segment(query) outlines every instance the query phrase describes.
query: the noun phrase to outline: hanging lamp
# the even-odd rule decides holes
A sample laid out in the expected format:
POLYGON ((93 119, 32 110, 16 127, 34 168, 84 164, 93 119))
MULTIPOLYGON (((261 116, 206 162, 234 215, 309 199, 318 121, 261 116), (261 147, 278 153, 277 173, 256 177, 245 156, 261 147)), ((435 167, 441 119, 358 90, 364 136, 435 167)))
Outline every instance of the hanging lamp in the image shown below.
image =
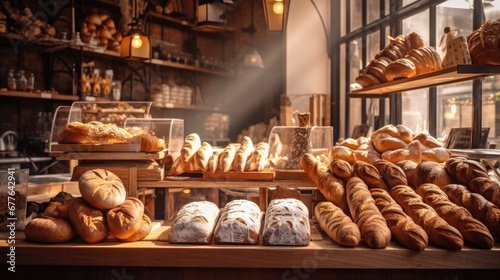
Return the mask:
POLYGON ((258 68, 264 68, 264 66, 262 58, 258 51, 257 51, 253 37, 256 32, 256 29, 254 25, 254 5, 252 0, 251 9, 251 23, 249 27, 245 28, 242 29, 242 32, 245 32, 251 35, 252 41, 249 43, 250 47, 247 52, 243 60, 243 64, 245 67, 258 68))
POLYGON ((286 31, 286 26, 290 4, 290 0, 262 0, 264 10, 264 14, 266 22, 268 32, 273 33, 280 33, 286 31))
MULTIPOLYGON (((120 56, 123 58, 133 60, 147 60, 151 58, 151 45, 149 37, 146 33, 143 32, 142 27, 143 18, 138 17, 137 12, 137 5, 134 1, 134 16, 129 26, 131 26, 129 33, 125 36, 123 38, 121 42, 120 52, 120 56)), ((144 14, 143 12, 143 17, 148 9, 149 5, 149 1, 148 1, 144 14)))

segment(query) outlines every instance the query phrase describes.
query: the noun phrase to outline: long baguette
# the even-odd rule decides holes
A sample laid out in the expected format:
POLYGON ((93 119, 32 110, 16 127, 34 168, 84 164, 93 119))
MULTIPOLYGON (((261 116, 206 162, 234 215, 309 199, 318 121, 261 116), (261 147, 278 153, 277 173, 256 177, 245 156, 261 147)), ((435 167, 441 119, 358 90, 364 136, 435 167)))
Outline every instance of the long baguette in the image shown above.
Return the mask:
POLYGON ((253 152, 248 161, 247 160, 247 165, 246 169, 249 171, 262 171, 266 168, 268 159, 269 149, 269 144, 266 142, 259 142, 255 147, 253 152))
POLYGON ((363 180, 358 177, 353 177, 347 182, 346 186, 347 200, 353 221, 358 225, 363 239, 370 248, 386 248, 390 242, 391 236, 391 232, 384 217, 382 215, 376 205, 374 200, 371 195, 368 187, 363 180))
POLYGON ((448 196, 437 186, 433 184, 423 184, 419 186, 414 190, 423 198, 424 202, 434 208, 438 214, 461 233, 465 241, 480 248, 491 249, 494 244, 494 240, 486 226, 481 222, 473 217, 469 211, 465 208, 456 204, 449 200, 448 196))
POLYGON ((407 215, 401 207, 390 195, 387 191, 379 188, 374 188, 369 190, 374 200, 376 205, 386 220, 388 226, 391 231, 392 237, 404 246, 415 251, 422 251, 428 246, 428 235, 422 228, 422 227, 415 223, 412 218, 407 215))
POLYGON ((477 177, 469 182, 469 189, 473 192, 480 194, 498 207, 500 207, 500 185, 496 182, 492 180, 488 177, 477 177))
POLYGON ((234 159, 236 151, 236 149, 232 144, 228 144, 225 148, 220 154, 219 156, 218 169, 220 171, 226 172, 230 171, 232 167, 232 163, 234 159))
POLYGON ((322 230, 333 240, 341 245, 352 247, 358 246, 361 236, 358 225, 352 221, 350 217, 345 214, 342 209, 330 202, 324 201, 317 204, 315 208, 315 215, 322 230))
POLYGON ((350 216, 350 212, 346 197, 345 187, 343 182, 328 171, 328 166, 325 164, 317 160, 313 155, 306 153, 301 158, 300 164, 302 168, 309 177, 315 184, 320 192, 325 196, 326 200, 330 201, 343 210, 345 214, 350 216))
POLYGON ((236 150, 232 164, 232 169, 239 172, 243 172, 245 169, 248 158, 249 158, 253 151, 254 147, 253 143, 250 137, 244 135, 243 139, 240 144, 240 147, 236 150))
POLYGON ((189 162, 191 158, 201 146, 201 141, 199 135, 196 133, 192 133, 187 136, 186 137, 182 147, 180 151, 181 163, 182 164, 184 165, 184 169, 187 170, 189 169, 189 162))
POLYGON ((430 242, 444 248, 457 251, 463 249, 463 238, 459 231, 450 225, 442 218, 438 214, 432 207, 423 202, 422 198, 409 186, 399 185, 393 187, 390 192, 395 201, 399 204, 410 217, 426 231, 430 242))
POLYGON ((500 239, 500 209, 480 195, 469 191, 465 186, 457 184, 451 184, 443 187, 442 190, 446 193, 450 200, 456 204, 464 207, 469 210, 473 217, 484 223, 492 235, 498 239, 500 239))
POLYGON ((213 153, 213 149, 212 145, 207 142, 203 142, 200 147, 196 152, 194 155, 194 160, 196 168, 202 171, 206 171, 207 169, 208 162, 213 153))
POLYGON ((208 161, 207 166, 207 171, 214 173, 215 172, 218 170, 218 166, 219 156, 221 152, 219 151, 214 151, 208 161))
POLYGON ((408 181, 404 171, 397 165, 389 161, 383 159, 379 159, 373 164, 380 174, 389 188, 398 185, 408 185, 408 181))
POLYGON ((328 166, 330 172, 335 176, 340 179, 345 183, 353 176, 353 172, 352 165, 347 161, 340 159, 333 159, 328 166))
POLYGON ((358 161, 353 164, 353 172, 360 178, 364 181, 369 188, 381 188, 387 191, 389 190, 388 186, 375 166, 371 164, 362 161, 358 161))

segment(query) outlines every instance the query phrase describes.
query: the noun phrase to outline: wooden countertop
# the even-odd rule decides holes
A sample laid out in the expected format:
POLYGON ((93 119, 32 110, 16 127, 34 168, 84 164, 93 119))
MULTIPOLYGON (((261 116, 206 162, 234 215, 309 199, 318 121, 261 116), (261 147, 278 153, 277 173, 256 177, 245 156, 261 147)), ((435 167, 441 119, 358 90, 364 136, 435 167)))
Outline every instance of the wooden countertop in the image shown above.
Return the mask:
MULTIPOLYGON (((107 241, 97 244, 86 244, 78 240, 69 243, 52 245, 32 243, 25 241, 23 232, 16 232, 15 257, 17 265, 61 265, 84 266, 100 266, 104 264, 108 266, 179 267, 223 267, 246 268, 271 268, 304 267, 348 269, 500 269, 500 245, 497 241, 493 249, 488 250, 466 247, 459 251, 451 251, 439 248, 431 245, 422 252, 415 252, 400 246, 397 242, 391 242, 390 246, 384 249, 372 249, 363 244, 353 248, 348 248, 339 246, 329 239, 318 238, 305 247, 250 245, 246 246, 236 245, 191 245, 169 244, 167 240, 169 226, 160 226, 144 240, 135 242, 127 242, 107 241)), ((0 243, 0 255, 5 256, 9 253, 11 245, 7 243, 6 238, 1 238, 0 243)))

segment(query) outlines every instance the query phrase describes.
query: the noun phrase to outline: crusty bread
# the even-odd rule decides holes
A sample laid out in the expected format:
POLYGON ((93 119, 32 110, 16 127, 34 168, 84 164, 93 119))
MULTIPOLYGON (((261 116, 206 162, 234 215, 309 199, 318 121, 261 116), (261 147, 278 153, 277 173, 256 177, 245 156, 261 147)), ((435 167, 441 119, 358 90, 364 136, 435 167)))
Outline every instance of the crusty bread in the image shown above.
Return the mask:
POLYGON ((354 153, 353 155, 353 150, 350 148, 349 147, 336 145, 332 149, 332 158, 335 159, 341 159, 346 161, 352 164, 355 162, 354 153))
POLYGON ((375 161, 374 166, 378 171, 382 177, 389 188, 391 188, 396 185, 408 185, 407 178, 404 171, 397 165, 389 161, 382 159, 375 161))
POLYGON ((384 132, 379 132, 381 133, 377 133, 371 137, 372 143, 376 150, 383 155, 384 152, 389 151, 405 148, 407 147, 407 143, 400 139, 401 138, 396 137, 384 132))
POLYGON ((268 164, 269 144, 266 142, 259 142, 255 147, 250 157, 247 162, 246 170, 251 171, 262 171, 266 168, 268 164))
POLYGON ((353 170, 354 174, 363 180, 369 188, 381 188, 387 191, 390 189, 375 166, 361 161, 356 161, 353 166, 353 170))
POLYGON ((97 243, 101 242, 107 238, 109 232, 105 216, 100 210, 90 205, 82 197, 73 199, 68 209, 69 218, 79 237, 86 243, 97 243))
POLYGON ((437 186, 433 184, 422 184, 415 189, 416 193, 420 195, 425 203, 429 205, 445 220, 452 226, 454 227, 462 234, 464 241, 480 248, 491 249, 494 244, 494 240, 486 226, 481 222, 473 217, 467 209, 456 204, 450 201, 447 195, 437 186))
POLYGON ((490 179, 486 177, 477 177, 469 182, 469 189, 473 192, 480 194, 486 198, 486 199, 494 204, 498 207, 500 207, 500 186, 497 182, 490 179))
POLYGON ((38 217, 31 220, 26 224, 24 231, 25 236, 27 241, 37 242, 44 243, 61 243, 68 242, 72 240, 77 236, 76 232, 73 227, 69 221, 61 218, 57 218, 47 216, 43 217, 38 217))
POLYGON ((344 185, 343 181, 336 177, 331 173, 329 171, 327 165, 317 160, 312 154, 306 153, 301 158, 300 164, 302 168, 308 176, 315 184, 320 192, 324 195, 327 200, 332 202, 343 210, 346 215, 350 215, 350 213, 346 198, 346 194, 344 185))
POLYGON ((141 219, 140 225, 136 232, 135 232, 130 236, 127 238, 120 240, 123 241, 129 241, 127 242, 137 241, 143 239, 147 236, 148 236, 151 231, 152 227, 152 222, 150 218, 145 214, 142 215, 142 221, 141 219))
POLYGON ((48 204, 43 213, 44 216, 48 216, 52 217, 57 218, 69 219, 68 210, 69 206, 74 198, 70 193, 63 192, 59 192, 57 195, 52 198, 51 199, 48 204))
POLYGON ((157 152, 162 151, 166 148, 166 144, 164 140, 157 137, 154 131, 147 131, 142 129, 138 127, 126 127, 125 129, 134 137, 140 139, 141 146, 140 151, 147 152, 157 152))
POLYGON ((472 180, 478 177, 482 177, 489 178, 489 176, 485 166, 478 162, 477 161, 461 157, 455 157, 448 159, 445 163, 445 168, 452 177, 459 183, 464 185, 468 185, 472 180))
POLYGON ((184 205, 177 213, 172 225, 171 228, 169 240, 170 243, 181 243, 204 244, 208 244, 212 242, 213 233, 219 214, 219 209, 217 205, 209 201, 195 201, 184 205))
POLYGON ((245 169, 247 161, 251 155, 254 149, 254 146, 252 141, 250 137, 244 135, 243 139, 240 144, 240 147, 236 150, 232 164, 232 169, 239 172, 243 172, 245 169))
POLYGON ((480 195, 469 191, 465 186, 457 184, 450 184, 443 187, 442 188, 451 201, 460 206, 464 207, 477 219, 486 225, 492 235, 498 239, 500 239, 500 209, 480 195))
POLYGON ((350 217, 345 214, 342 209, 330 202, 324 201, 317 204, 315 208, 315 216, 322 230, 333 240, 339 244, 345 246, 354 247, 358 245, 361 238, 361 234, 359 228, 356 223, 353 222, 350 217))
POLYGON ((144 206, 141 200, 134 197, 127 197, 125 201, 119 206, 112 209, 108 211, 106 217, 109 228, 111 232, 116 238, 121 239, 126 239, 133 235, 139 228, 142 222, 142 216, 144 213, 144 206))
POLYGON ((213 173, 217 171, 218 169, 219 156, 221 152, 219 151, 214 151, 208 161, 207 166, 207 171, 211 172, 213 173))
POLYGON ((360 230, 362 238, 369 247, 379 249, 387 247, 391 238, 391 233, 386 221, 375 204, 367 185, 365 184, 363 180, 358 177, 353 177, 347 182, 346 186, 347 200, 353 221, 357 224, 360 230))
POLYGON ((387 222, 388 227, 391 231, 391 236, 405 247, 417 251, 422 251, 428 246, 428 235, 422 228, 422 227, 415 223, 412 218, 408 216, 397 202, 392 198, 388 192, 382 189, 372 188, 370 192, 374 200, 376 205, 387 222))
POLYGON ((393 187, 390 192, 391 195, 394 199, 414 221, 424 229, 429 238, 429 242, 450 250, 461 250, 464 242, 462 236, 458 230, 452 226, 442 218, 438 214, 433 208, 425 203, 422 199, 410 186, 399 185, 393 187))
MULTIPOLYGON (((386 151, 381 154, 381 158, 393 163, 397 163, 404 160, 410 160, 415 162, 420 163, 422 159, 421 146, 420 142, 416 141, 411 141, 408 145, 404 147, 386 151)), ((390 137, 393 138, 395 137, 390 137)))
POLYGON ((422 161, 416 168, 416 177, 415 187, 422 184, 427 183, 431 183, 441 187, 445 186, 445 185, 454 183, 455 181, 449 174, 446 170, 444 164, 436 162, 430 161, 422 161))
POLYGON ((299 246, 305 246, 309 245, 311 232, 309 218, 309 212, 307 207, 299 200, 292 198, 286 198, 284 199, 276 199, 271 201, 266 212, 262 235, 262 241, 263 245, 276 245, 299 246))
POLYGON ((353 176, 353 172, 352 165, 348 162, 344 160, 340 159, 332 159, 328 166, 330 172, 336 177, 340 179, 345 183, 346 182, 353 176))
POLYGON ((87 171, 80 176, 79 183, 79 189, 82 196, 89 204, 99 209, 110 209, 119 206, 125 201, 126 195, 126 190, 120 178, 110 171, 103 169, 94 169, 87 171))
POLYGON ((236 149, 233 144, 228 144, 224 149, 219 155, 218 160, 218 170, 220 171, 227 172, 231 170, 233 161, 236 153, 236 149))
POLYGON ((206 171, 208 167, 208 164, 209 160, 213 153, 213 148, 211 144, 207 142, 203 142, 200 147, 196 152, 194 155, 194 162, 196 163, 196 167, 202 171, 206 171))
POLYGON ((97 121, 93 121, 88 123, 74 122, 69 123, 63 127, 61 131, 58 133, 57 142, 60 144, 118 144, 129 143, 134 137, 124 129, 119 127, 114 124, 104 124, 97 121))
POLYGON ((407 58, 399 58, 388 65, 385 70, 385 76, 388 82, 392 81, 405 78, 409 78, 417 75, 416 67, 412 60, 411 60, 407 58))
POLYGON ((262 212, 257 204, 248 200, 239 199, 231 201, 222 208, 220 212, 220 216, 214 231, 214 242, 217 244, 258 244, 259 242, 260 231, 262 222, 262 212))
POLYGON ((189 170, 189 163, 191 159, 196 152, 201 146, 201 140, 198 134, 196 133, 192 133, 188 135, 187 135, 185 139, 182 147, 180 151, 181 162, 180 163, 184 166, 183 169, 185 170, 189 170))

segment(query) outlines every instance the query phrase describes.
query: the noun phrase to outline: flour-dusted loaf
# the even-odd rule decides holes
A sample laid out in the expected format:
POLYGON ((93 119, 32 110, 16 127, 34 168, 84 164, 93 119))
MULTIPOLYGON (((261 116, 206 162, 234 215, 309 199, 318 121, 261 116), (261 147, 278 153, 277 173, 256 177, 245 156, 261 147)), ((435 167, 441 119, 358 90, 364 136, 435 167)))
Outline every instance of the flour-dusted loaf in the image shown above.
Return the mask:
POLYGON ((171 227, 169 243, 173 243, 210 244, 219 213, 219 209, 217 205, 209 201, 194 201, 196 202, 191 202, 181 207, 176 216, 171 227))
POLYGON ((233 200, 226 204, 224 208, 221 209, 218 221, 214 231, 214 242, 217 244, 258 244, 263 215, 258 205, 251 201, 242 199, 240 200, 233 200))
POLYGON ((307 246, 310 242, 310 233, 309 212, 306 206, 299 200, 292 198, 286 198, 284 199, 275 199, 270 202, 265 217, 265 221, 263 229, 262 238, 264 245, 279 245, 302 246, 307 246))

